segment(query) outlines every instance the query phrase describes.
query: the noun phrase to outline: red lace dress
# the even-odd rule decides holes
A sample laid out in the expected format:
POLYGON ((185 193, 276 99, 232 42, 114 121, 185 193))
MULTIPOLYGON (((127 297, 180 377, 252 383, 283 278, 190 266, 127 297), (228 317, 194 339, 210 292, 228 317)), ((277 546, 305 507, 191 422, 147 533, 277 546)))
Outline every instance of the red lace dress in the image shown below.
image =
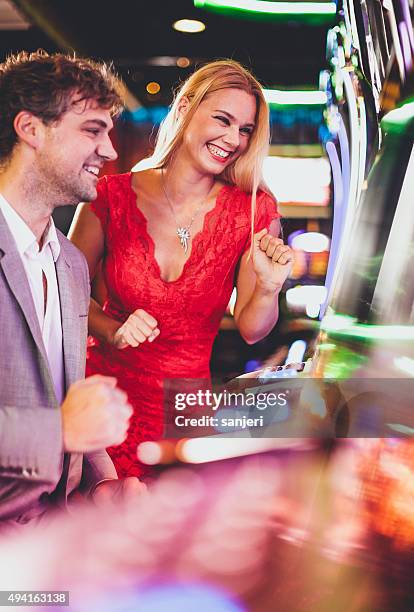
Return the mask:
MULTIPOLYGON (((138 207, 135 194, 131 187, 131 173, 121 175, 105 176, 98 182, 98 197, 91 207, 101 221, 105 236, 105 249, 103 269, 108 295, 104 310, 110 317, 123 323, 136 308, 143 308, 158 321, 160 334, 154 342, 119 350, 94 338, 89 339, 87 366, 87 376, 98 373, 117 377, 119 386, 126 391, 134 411, 126 441, 119 446, 108 449, 120 477, 131 475, 139 476, 145 473, 145 467, 137 461, 136 447, 142 441, 160 439, 163 434, 163 380, 170 378, 209 378, 209 364, 212 346, 232 291, 236 266, 241 256, 250 245, 250 196, 232 186, 224 186, 217 195, 215 208, 206 214, 202 231, 193 237, 191 254, 179 278, 171 282, 163 281, 154 254, 154 244, 146 229, 146 219, 138 207)), ((255 225, 256 231, 269 226, 271 220, 279 216, 274 200, 262 191, 258 193, 255 225)))

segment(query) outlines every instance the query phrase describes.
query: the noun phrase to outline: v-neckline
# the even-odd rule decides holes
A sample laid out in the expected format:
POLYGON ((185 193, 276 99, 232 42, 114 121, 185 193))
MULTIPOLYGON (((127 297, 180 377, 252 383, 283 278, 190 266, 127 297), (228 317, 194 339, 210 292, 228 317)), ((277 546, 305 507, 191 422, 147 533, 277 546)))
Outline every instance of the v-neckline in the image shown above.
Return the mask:
POLYGON ((171 280, 167 280, 163 278, 160 266, 155 254, 155 242, 148 230, 148 219, 138 205, 138 197, 132 186, 132 180, 133 174, 131 170, 130 174, 129 185, 131 193, 131 200, 134 208, 137 212, 143 223, 143 227, 149 242, 151 259, 160 281, 166 285, 173 285, 182 280, 187 268, 193 257, 195 251, 194 247, 206 231, 207 220, 216 212, 221 201, 221 197, 223 193, 228 186, 227 184, 222 185, 216 194, 214 207, 205 213, 202 228, 195 235, 191 237, 191 249, 189 257, 186 259, 179 275, 176 279, 171 280))

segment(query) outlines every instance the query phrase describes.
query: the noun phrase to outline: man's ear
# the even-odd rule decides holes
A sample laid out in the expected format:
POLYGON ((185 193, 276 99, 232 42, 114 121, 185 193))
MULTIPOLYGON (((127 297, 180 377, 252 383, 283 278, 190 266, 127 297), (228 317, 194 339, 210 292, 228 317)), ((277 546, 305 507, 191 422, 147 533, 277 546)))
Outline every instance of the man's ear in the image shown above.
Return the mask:
POLYGON ((190 102, 187 96, 183 96, 180 100, 177 109, 178 114, 178 118, 183 118, 186 114, 188 111, 190 107, 190 102))
POLYGON ((16 116, 14 120, 13 125, 19 140, 24 142, 32 148, 36 149, 40 146, 44 139, 45 130, 45 126, 41 119, 37 117, 28 111, 20 111, 16 116))

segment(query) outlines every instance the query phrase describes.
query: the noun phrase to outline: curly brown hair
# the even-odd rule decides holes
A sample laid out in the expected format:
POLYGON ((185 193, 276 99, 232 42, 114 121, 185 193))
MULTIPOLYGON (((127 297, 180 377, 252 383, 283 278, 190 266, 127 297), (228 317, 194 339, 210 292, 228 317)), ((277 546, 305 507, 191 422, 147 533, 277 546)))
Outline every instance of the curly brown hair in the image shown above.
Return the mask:
POLYGON ((59 53, 49 54, 41 49, 33 53, 23 52, 9 56, 0 66, 0 163, 9 158, 18 139, 13 125, 14 119, 18 113, 24 110, 32 113, 38 117, 47 125, 57 122, 71 106, 75 93, 77 101, 95 99, 99 106, 109 110, 113 117, 120 112, 122 105, 117 79, 110 67, 103 63, 98 63, 93 60, 59 53))

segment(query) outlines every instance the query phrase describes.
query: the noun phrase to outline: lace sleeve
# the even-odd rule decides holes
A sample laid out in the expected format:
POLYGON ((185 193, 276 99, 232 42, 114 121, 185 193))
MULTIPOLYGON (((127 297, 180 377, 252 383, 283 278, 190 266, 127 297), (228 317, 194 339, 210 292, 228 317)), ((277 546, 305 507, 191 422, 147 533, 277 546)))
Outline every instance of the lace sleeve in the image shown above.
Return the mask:
MULTIPOLYGON (((265 228, 269 230, 271 234, 276 235, 280 224, 272 223, 281 217, 280 213, 279 213, 275 199, 267 193, 261 190, 257 195, 255 220, 254 227, 254 234, 265 228)), ((250 250, 251 240, 250 231, 249 234, 244 251, 250 250)))

